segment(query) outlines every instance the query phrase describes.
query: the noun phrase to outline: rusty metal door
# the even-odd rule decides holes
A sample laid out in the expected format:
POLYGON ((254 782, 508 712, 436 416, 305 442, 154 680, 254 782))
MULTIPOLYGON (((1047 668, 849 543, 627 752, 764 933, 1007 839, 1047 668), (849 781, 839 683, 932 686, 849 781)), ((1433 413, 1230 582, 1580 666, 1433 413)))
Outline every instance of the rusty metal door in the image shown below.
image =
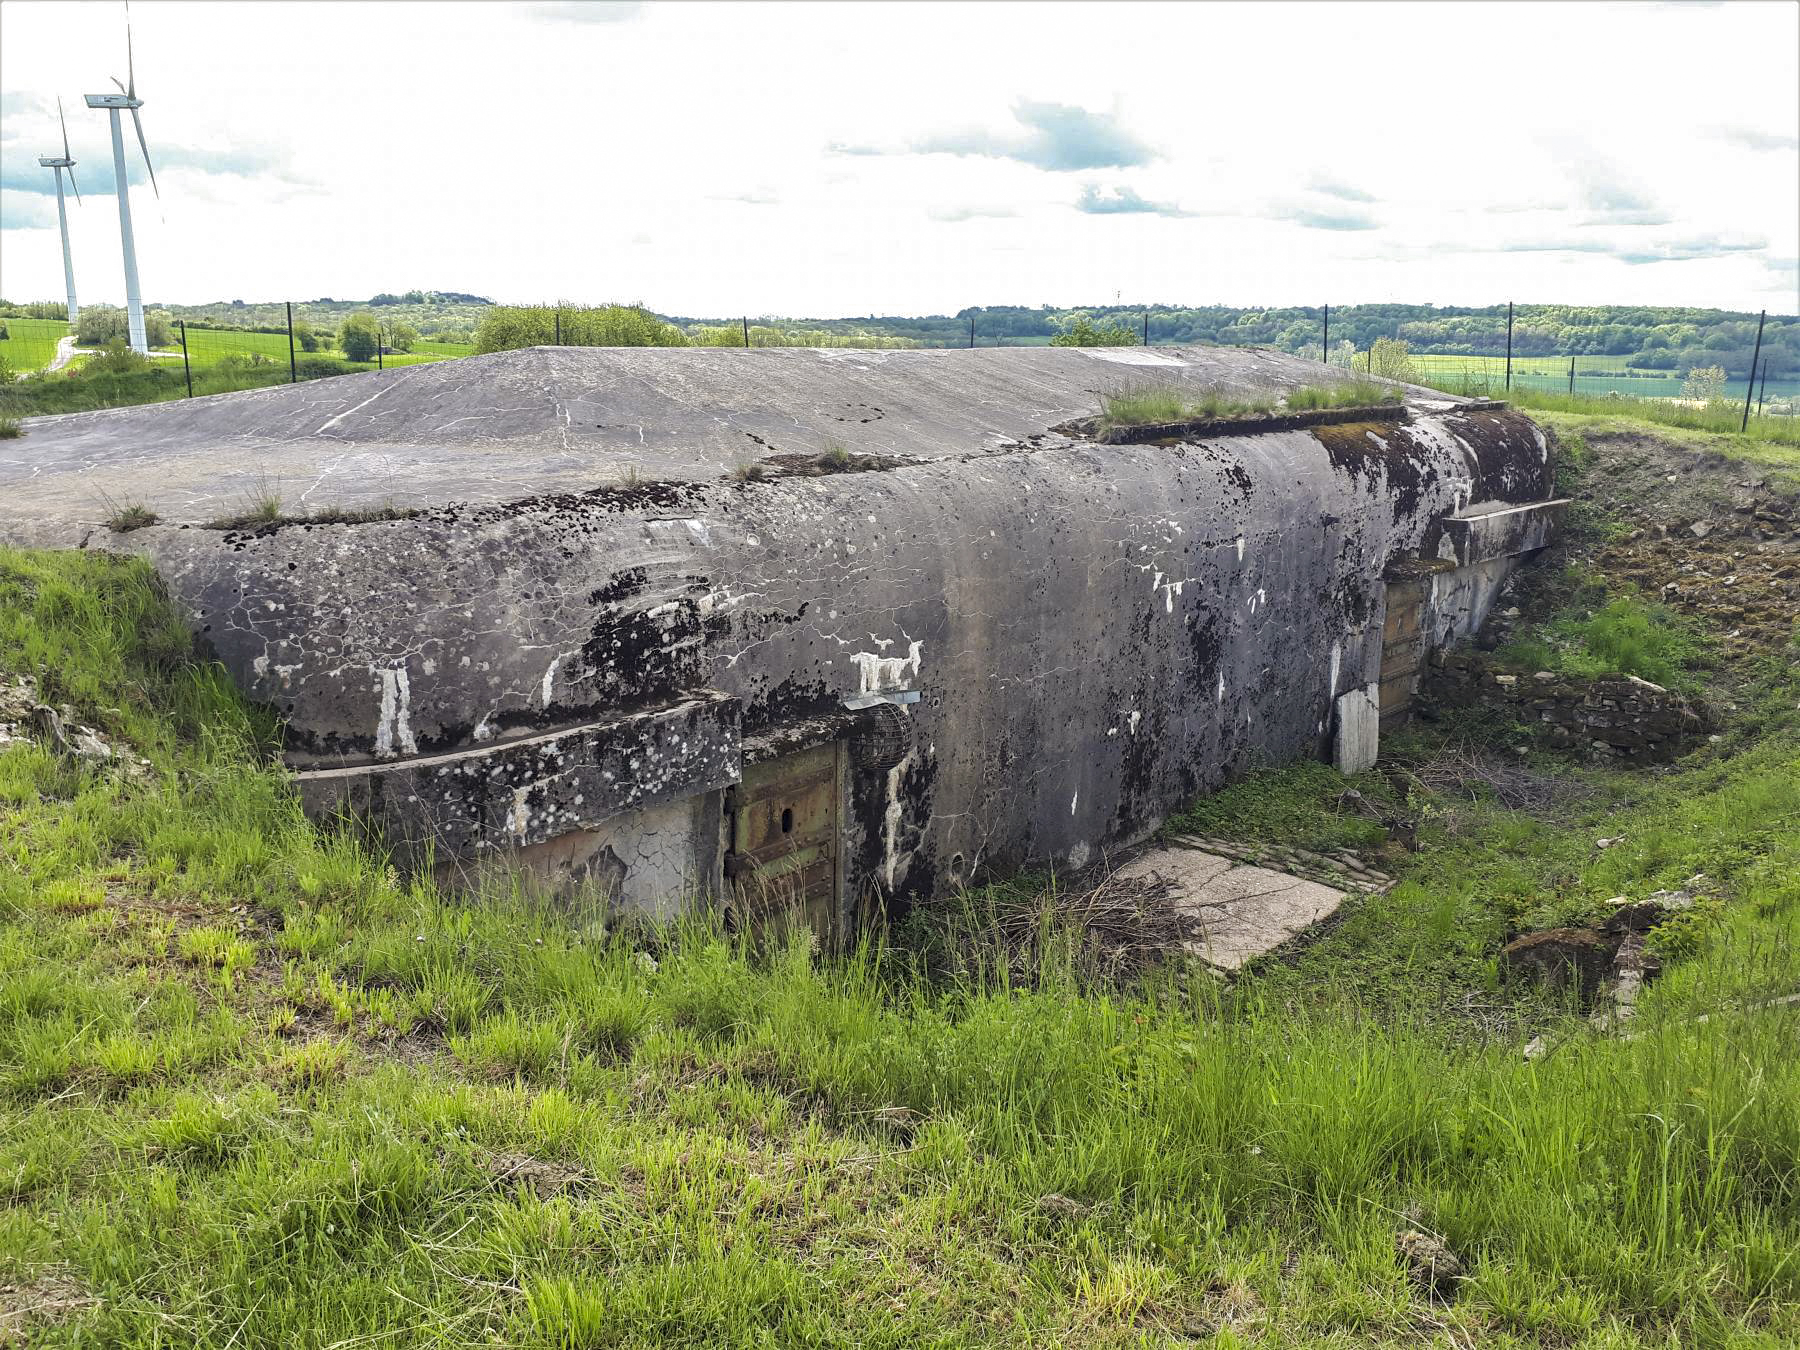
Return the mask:
POLYGON ((1379 704, 1380 730, 1384 733, 1405 723, 1417 684, 1423 651, 1422 615, 1424 586, 1417 580, 1389 581, 1386 586, 1386 613, 1383 637, 1379 704))
POLYGON ((743 779, 728 795, 728 847, 724 864, 728 884, 727 919, 740 927, 769 935, 799 924, 809 925, 824 943, 836 940, 839 911, 839 744, 832 742, 745 768, 743 779))

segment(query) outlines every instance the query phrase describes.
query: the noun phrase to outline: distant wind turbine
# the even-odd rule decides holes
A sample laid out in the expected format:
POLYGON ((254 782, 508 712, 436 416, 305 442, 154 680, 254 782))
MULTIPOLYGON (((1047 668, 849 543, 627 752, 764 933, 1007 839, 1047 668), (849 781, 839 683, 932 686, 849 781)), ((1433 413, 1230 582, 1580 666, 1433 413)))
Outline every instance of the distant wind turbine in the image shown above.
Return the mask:
POLYGON ((120 116, 121 109, 130 111, 155 194, 160 199, 138 110, 144 103, 135 94, 135 75, 129 18, 127 9, 128 84, 122 84, 113 76, 113 83, 121 89, 119 94, 90 94, 84 96, 88 107, 109 111, 126 283, 130 348, 141 353, 148 351, 129 202, 125 155, 120 116))
POLYGON ((39 157, 40 166, 52 168, 55 172, 58 208, 67 295, 67 319, 72 328, 77 323, 79 315, 73 269, 62 177, 64 169, 68 171, 70 185, 74 190, 79 205, 81 200, 73 169, 75 163, 70 154, 66 123, 59 96, 58 104, 63 136, 63 152, 61 157, 39 157))

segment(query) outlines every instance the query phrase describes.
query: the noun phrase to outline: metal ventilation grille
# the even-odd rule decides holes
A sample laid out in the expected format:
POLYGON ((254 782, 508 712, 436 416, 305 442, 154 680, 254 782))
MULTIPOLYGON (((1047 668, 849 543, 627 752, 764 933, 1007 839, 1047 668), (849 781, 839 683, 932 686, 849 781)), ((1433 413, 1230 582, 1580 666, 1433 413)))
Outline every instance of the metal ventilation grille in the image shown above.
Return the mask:
POLYGON ((882 702, 862 711, 857 718, 851 749, 856 763, 860 767, 886 770, 898 765, 913 748, 913 730, 911 721, 896 704, 882 702))

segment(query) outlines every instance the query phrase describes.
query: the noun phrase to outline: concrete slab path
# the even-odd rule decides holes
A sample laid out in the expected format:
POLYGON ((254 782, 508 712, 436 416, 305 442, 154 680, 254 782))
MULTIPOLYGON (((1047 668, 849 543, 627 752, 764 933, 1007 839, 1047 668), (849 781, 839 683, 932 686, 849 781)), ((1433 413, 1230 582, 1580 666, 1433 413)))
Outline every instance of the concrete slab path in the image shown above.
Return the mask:
POLYGON ((1249 865, 1187 846, 1146 851, 1114 873, 1123 878, 1156 877, 1174 886, 1174 908, 1195 919, 1200 936, 1186 945, 1188 950, 1221 971, 1235 972, 1248 962, 1271 951, 1335 913, 1347 893, 1310 880, 1259 866, 1249 865))

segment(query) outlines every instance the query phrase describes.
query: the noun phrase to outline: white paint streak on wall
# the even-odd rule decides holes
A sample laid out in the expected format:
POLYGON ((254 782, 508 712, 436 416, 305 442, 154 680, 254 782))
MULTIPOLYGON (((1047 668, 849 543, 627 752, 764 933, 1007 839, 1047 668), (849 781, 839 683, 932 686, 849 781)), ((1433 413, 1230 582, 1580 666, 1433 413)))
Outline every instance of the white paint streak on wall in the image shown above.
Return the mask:
POLYGON ((1077 789, 1071 801, 1071 814, 1072 818, 1076 814, 1079 800, 1079 790, 1077 789))
POLYGON ((1133 736, 1135 736, 1142 717, 1141 711, 1134 710, 1129 713, 1128 718, 1129 733, 1133 736))
POLYGON ((560 653, 550 661, 544 675, 541 690, 541 706, 547 709, 551 702, 554 679, 558 668, 565 655, 560 653))
POLYGON ((1337 690, 1336 688, 1341 667, 1341 660, 1342 656, 1341 643, 1334 642, 1331 652, 1330 673, 1328 683, 1328 697, 1335 697, 1337 690))
POLYGON ((917 679, 921 668, 922 642, 914 640, 909 643, 908 655, 904 657, 886 657, 876 653, 860 652, 852 654, 850 658, 859 668, 859 694, 865 694, 908 690, 917 679))
POLYGON ((382 757, 391 756, 397 751, 409 754, 417 753, 417 744, 409 723, 410 687, 407 671, 402 667, 374 670, 381 682, 381 696, 375 740, 376 755, 382 757))
POLYGON ((1237 558, 1241 564, 1245 556, 1246 544, 1245 536, 1239 534, 1236 538, 1235 542, 1237 558))

